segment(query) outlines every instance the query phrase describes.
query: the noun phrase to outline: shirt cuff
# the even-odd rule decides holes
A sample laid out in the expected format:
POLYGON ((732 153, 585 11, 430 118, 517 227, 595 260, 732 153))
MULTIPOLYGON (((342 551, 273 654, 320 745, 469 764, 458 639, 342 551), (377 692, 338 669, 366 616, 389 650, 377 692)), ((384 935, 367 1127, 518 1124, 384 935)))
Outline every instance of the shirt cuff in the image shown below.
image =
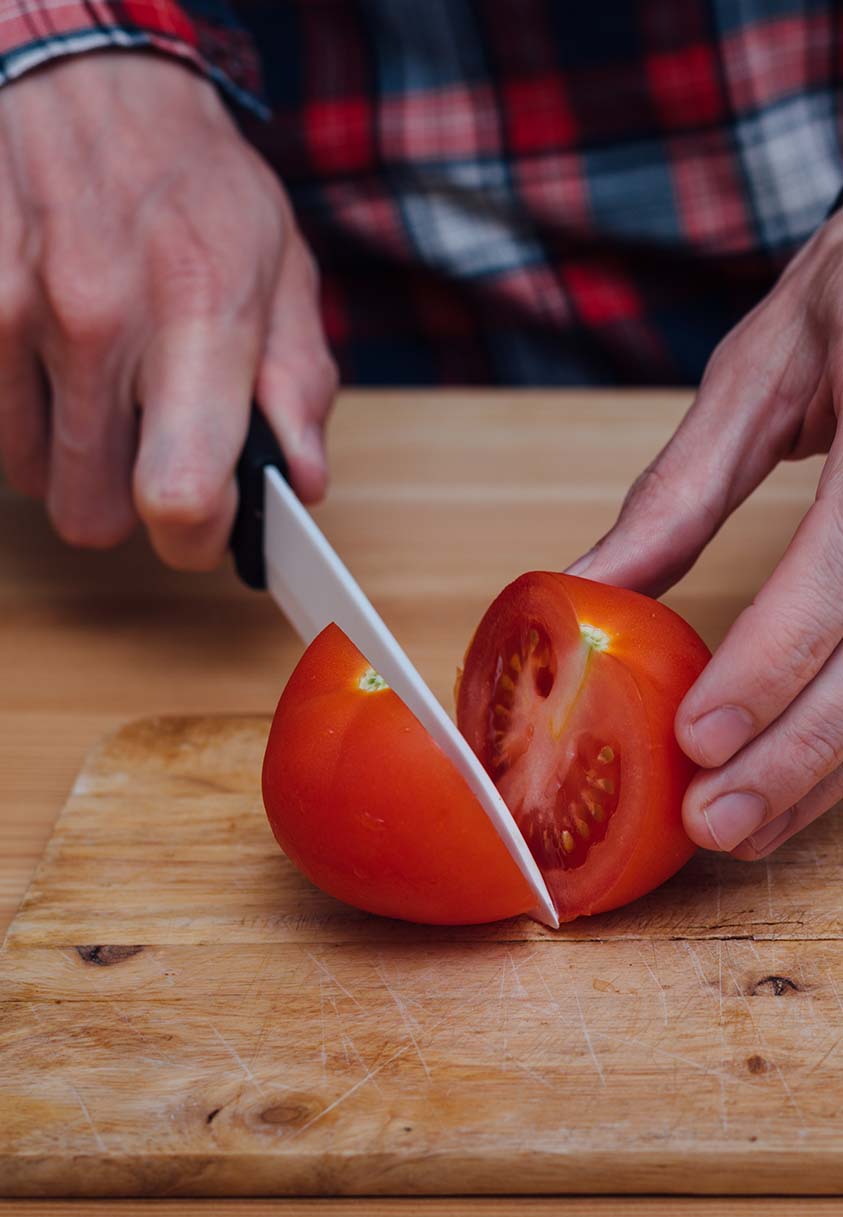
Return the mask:
POLYGON ((270 114, 262 99, 257 56, 244 31, 226 23, 223 27, 191 18, 174 0, 124 0, 119 5, 95 0, 15 0, 11 3, 0 2, 0 87, 53 60, 75 54, 106 48, 155 50, 186 61, 214 82, 231 100, 266 119, 270 114))

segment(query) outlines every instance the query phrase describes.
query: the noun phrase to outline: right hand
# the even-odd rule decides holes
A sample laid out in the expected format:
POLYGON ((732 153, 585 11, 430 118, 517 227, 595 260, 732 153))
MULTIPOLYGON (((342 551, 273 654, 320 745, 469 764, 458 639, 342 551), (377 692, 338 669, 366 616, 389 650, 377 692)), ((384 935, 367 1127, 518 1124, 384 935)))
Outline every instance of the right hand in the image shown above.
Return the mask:
POLYGON ((184 569, 209 569, 219 561, 227 544, 238 497, 233 471, 244 441, 251 401, 256 398, 282 444, 296 492, 307 502, 322 496, 327 480, 322 429, 336 390, 336 372, 320 327, 316 266, 295 225, 288 199, 272 171, 236 130, 213 86, 182 64, 143 53, 116 51, 67 59, 0 89, 0 455, 11 485, 45 501, 56 531, 71 544, 105 548, 126 538, 140 518, 163 562, 184 569))

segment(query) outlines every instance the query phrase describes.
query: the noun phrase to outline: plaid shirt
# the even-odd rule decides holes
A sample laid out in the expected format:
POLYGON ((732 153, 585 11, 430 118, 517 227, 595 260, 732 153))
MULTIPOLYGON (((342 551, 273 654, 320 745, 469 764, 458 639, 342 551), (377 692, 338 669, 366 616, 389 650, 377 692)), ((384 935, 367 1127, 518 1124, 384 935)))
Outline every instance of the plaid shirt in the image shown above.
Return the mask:
POLYGON ((786 261, 822 221, 843 181, 839 141, 843 116, 843 7, 826 0, 618 0, 581 6, 547 0, 113 0, 0 0, 0 84, 49 59, 99 47, 149 47, 185 59, 210 76, 230 99, 245 133, 279 171, 323 271, 325 324, 346 380, 359 383, 686 383, 697 381, 715 342, 769 289, 786 261))

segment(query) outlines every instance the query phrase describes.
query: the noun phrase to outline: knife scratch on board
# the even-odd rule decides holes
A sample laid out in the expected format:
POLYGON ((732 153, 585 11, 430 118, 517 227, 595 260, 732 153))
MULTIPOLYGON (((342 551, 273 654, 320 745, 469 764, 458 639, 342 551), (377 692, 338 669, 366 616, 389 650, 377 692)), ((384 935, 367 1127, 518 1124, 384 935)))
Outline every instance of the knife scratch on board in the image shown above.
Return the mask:
POLYGON ((378 974, 387 992, 396 1006, 406 1033, 413 1047, 428 1080, 432 1080, 431 1072, 415 1034, 414 1025, 416 1030, 420 1026, 409 1012, 403 1000, 391 984, 384 969, 382 960, 379 959, 376 968, 378 974))
MULTIPOLYGON (((669 1018, 666 992, 660 980, 653 967, 649 964, 644 956, 643 949, 639 943, 638 952, 642 963, 652 978, 659 991, 664 1027, 668 1026, 669 1018)), ((653 953, 653 962, 656 963, 656 953, 655 942, 650 943, 653 953)))
POLYGON ((769 859, 765 859, 765 871, 767 895, 768 915, 770 922, 773 922, 775 915, 773 903, 773 890, 771 864, 769 859))
POLYGON ((508 1025, 507 1010, 505 1002, 505 984, 507 971, 505 959, 501 971, 497 999, 499 1024, 502 1034, 502 1046, 500 1056, 499 1065, 502 1071, 508 1070, 509 1054, 508 1025))
MULTIPOLYGON (((123 1023, 129 1031, 139 1038, 141 1042, 157 1048, 154 1040, 136 1027, 124 1012, 123 1013, 115 1003, 111 1002, 105 1004, 117 1019, 123 1023)), ((148 1061, 157 1064, 171 1067, 177 1064, 173 1057, 162 1056, 142 1058, 148 1061)))
POLYGON ((212 1023, 208 1023, 207 1025, 226 1051, 236 1063, 238 1067, 250 1083, 255 1086, 259 1093, 263 1093, 263 1089, 262 1084, 234 1047, 228 1043, 216 1027, 212 1023))
MULTIPOLYGON (((68 1079, 60 1074, 60 1080, 64 1083, 74 1096, 84 1116, 97 1145, 101 1152, 106 1153, 106 1146, 86 1104, 75 1085, 68 1079)), ((45 1026, 45 1021, 35 1004, 27 1001, 26 1006, 39 1024, 45 1026)))
POLYGON ((801 1130, 806 1130, 807 1124, 804 1113, 785 1075, 774 1054, 769 1048, 754 1017, 748 998, 743 991, 733 970, 727 961, 726 966, 736 990, 737 995, 744 1007, 754 1032, 757 1044, 764 1058, 770 1061, 783 1091, 799 1122, 801 1130))
POLYGON ((67 1080, 66 1084, 74 1095, 90 1129, 97 1145, 102 1154, 106 1152, 106 1146, 87 1105, 75 1085, 67 1080))
POLYGON ((586 1021, 579 995, 575 991, 574 995, 579 1015, 584 1038, 588 1049, 589 1054, 600 1079, 602 1085, 606 1087, 606 1081, 603 1067, 598 1057, 593 1045, 591 1035, 586 1021))
POLYGON ((336 986, 339 991, 350 1000, 362 1011, 363 1007, 359 1001, 339 980, 324 963, 324 962, 308 950, 306 955, 316 966, 329 982, 336 986))
POLYGON ((722 957, 723 949, 723 942, 719 939, 718 944, 718 1024, 720 1052, 718 1077, 719 1081, 719 1106, 721 1127, 724 1133, 729 1133, 728 1104, 725 1079, 722 1071, 725 1067, 726 1055, 726 1046, 723 1003, 724 998, 722 973, 723 965, 722 957))
POLYGON ((842 1015, 843 1013, 843 1001, 829 966, 826 966, 824 970, 828 979, 830 987, 842 1015))
MULTIPOLYGON (((328 999, 339 1029, 339 1040, 347 1067, 351 1068, 355 1061, 364 1072, 368 1072, 370 1067, 362 1057, 351 1035, 346 1029, 346 1023, 335 999, 332 995, 328 999)), ((374 1078, 374 1086, 381 1095, 383 1092, 379 1082, 374 1078)))
POLYGON ((315 1124, 346 1101, 363 1086, 373 1079, 383 1070, 394 1061, 402 1056, 410 1050, 411 1045, 407 1044, 393 1052, 387 1059, 370 1071, 309 1120, 291 1133, 286 1140, 291 1141, 300 1136, 315 1124))
POLYGON ((693 967, 699 981, 700 985, 706 992, 710 989, 705 974, 695 951, 689 942, 685 940, 682 945, 683 945, 691 959, 693 967))

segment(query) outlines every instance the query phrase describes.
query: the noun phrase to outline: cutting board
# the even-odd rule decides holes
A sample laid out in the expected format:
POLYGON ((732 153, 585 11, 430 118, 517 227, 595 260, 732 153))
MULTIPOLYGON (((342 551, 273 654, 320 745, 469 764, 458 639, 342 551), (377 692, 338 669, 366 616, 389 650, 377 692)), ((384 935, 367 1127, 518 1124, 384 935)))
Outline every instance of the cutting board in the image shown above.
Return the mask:
POLYGON ((613 1192, 842 1192, 843 1183, 843 952, 841 945, 841 821, 833 812, 760 865, 701 854, 665 887, 632 907, 551 932, 526 919, 467 929, 420 928, 364 915, 323 896, 299 876, 276 847, 262 812, 257 781, 268 722, 261 717, 143 719, 104 741, 86 761, 0 956, 0 1191, 7 1196, 44 1196, 613 1192))

